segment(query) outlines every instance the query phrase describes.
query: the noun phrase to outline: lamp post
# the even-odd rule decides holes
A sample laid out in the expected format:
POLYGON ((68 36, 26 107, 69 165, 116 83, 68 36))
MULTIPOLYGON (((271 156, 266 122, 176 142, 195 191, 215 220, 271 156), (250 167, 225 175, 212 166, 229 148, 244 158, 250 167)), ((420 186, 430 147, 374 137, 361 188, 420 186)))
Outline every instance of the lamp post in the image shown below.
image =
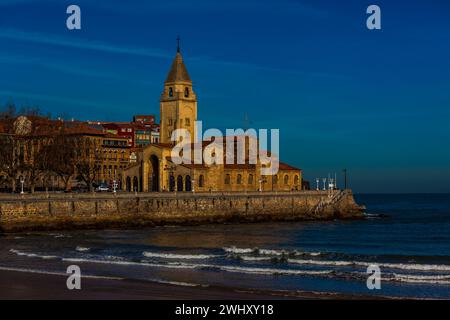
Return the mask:
POLYGON ((21 193, 19 194, 23 195, 24 193, 24 184, 25 180, 23 176, 20 176, 21 189, 21 193))
POLYGON ((116 190, 118 186, 116 179, 114 179, 113 182, 113 193, 116 194, 117 190, 116 190))
POLYGON ((326 189, 326 186, 327 178, 322 178, 323 184, 323 191, 327 190, 326 189))
POLYGON ((192 192, 195 193, 195 179, 193 179, 191 180, 192 186, 192 192))
POLYGON ((319 186, 320 182, 320 179, 318 178, 316 178, 316 189, 318 192, 320 188, 320 184, 319 186))

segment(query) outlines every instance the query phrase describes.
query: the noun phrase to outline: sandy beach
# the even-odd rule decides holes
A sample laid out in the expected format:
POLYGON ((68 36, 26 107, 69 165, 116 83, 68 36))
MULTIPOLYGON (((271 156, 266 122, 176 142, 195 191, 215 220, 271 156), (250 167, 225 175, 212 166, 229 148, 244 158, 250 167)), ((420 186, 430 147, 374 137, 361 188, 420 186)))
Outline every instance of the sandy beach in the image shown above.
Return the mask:
POLYGON ((250 300, 321 299, 371 299, 367 297, 308 292, 298 292, 294 293, 254 291, 215 287, 195 287, 128 280, 123 280, 96 278, 90 278, 82 279, 82 290, 68 290, 66 286, 66 277, 61 275, 55 275, 10 271, 0 271, 0 300, 7 300, 250 300))
POLYGON ((68 290, 66 286, 66 276, 9 271, 0 271, 0 299, 51 299, 62 299, 66 300, 79 299, 119 299, 121 300, 126 299, 139 300, 146 299, 153 300, 162 299, 167 300, 171 299, 182 300, 247 299, 279 299, 287 297, 269 295, 261 292, 242 292, 220 288, 187 287, 182 286, 149 282, 141 282, 130 280, 100 279, 92 278, 82 279, 82 290, 68 290))

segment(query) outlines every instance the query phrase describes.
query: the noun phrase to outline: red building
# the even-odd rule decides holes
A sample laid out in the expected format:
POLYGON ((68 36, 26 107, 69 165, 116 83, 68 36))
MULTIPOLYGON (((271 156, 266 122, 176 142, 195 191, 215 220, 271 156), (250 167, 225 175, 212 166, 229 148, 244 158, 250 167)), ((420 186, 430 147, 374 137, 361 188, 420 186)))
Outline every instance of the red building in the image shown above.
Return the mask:
POLYGON ((132 122, 89 122, 90 125, 105 132, 128 140, 128 146, 133 148, 146 146, 155 143, 159 143, 159 124, 155 123, 155 115, 135 115, 132 122))

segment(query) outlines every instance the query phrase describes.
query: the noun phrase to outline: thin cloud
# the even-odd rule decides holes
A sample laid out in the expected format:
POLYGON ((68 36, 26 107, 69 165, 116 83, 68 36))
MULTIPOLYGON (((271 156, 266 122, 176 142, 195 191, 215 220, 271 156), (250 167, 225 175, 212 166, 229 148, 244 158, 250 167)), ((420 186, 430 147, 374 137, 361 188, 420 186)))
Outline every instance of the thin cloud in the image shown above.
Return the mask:
POLYGON ((44 101, 53 102, 72 105, 74 106, 92 108, 100 110, 114 109, 116 107, 109 105, 104 105, 94 104, 89 101, 69 99, 67 98, 49 95, 41 94, 37 94, 28 92, 14 91, 8 91, 4 90, 0 92, 0 96, 14 98, 20 98, 28 100, 34 100, 34 104, 36 104, 35 101, 44 101))
POLYGON ((40 58, 36 57, 14 56, 8 56, 0 55, 0 63, 8 64, 25 65, 37 66, 45 68, 65 74, 75 75, 77 76, 95 78, 102 78, 111 80, 122 81, 132 82, 141 85, 147 86, 156 84, 152 81, 145 81, 137 79, 134 77, 127 77, 126 75, 115 72, 110 72, 102 70, 94 70, 93 68, 80 65, 74 65, 61 62, 47 62, 40 58))
POLYGON ((155 48, 143 48, 119 46, 98 41, 83 40, 78 38, 71 38, 54 35, 46 33, 31 32, 7 28, 0 28, 0 38, 43 44, 74 48, 121 54, 135 55, 140 56, 158 58, 168 58, 172 56, 155 48))
MULTIPOLYGON (((93 40, 84 40, 77 38, 64 37, 47 33, 31 32, 14 29, 10 29, 0 28, 0 38, 9 39, 17 41, 29 42, 41 44, 45 44, 87 50, 91 50, 108 53, 132 55, 153 58, 168 59, 172 59, 174 55, 154 48, 148 48, 130 47, 117 45, 93 40)), ((191 57, 188 61, 223 65, 227 67, 246 68, 251 69, 275 72, 280 72, 306 75, 324 77, 346 78, 342 75, 336 75, 324 73, 323 74, 315 72, 311 73, 300 71, 285 70, 280 68, 264 66, 244 62, 228 61, 212 58, 208 56, 191 57)))

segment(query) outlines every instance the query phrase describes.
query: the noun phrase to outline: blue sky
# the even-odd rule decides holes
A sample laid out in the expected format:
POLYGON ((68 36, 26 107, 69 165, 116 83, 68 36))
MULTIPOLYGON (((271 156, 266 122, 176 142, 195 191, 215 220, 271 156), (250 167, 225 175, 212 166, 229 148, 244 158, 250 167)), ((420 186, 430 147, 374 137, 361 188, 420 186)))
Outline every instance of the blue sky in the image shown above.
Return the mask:
POLYGON ((281 0, 215 1, 71 0, 0 0, 0 105, 11 99, 18 104, 31 104, 57 115, 85 120, 128 120, 135 114, 159 114, 159 94, 176 50, 176 35, 182 36, 182 51, 199 99, 199 118, 204 121, 204 127, 242 128, 246 113, 253 128, 280 128, 281 156, 284 161, 302 168, 309 180, 348 168, 350 186, 357 192, 450 192, 450 3, 446 0, 416 1, 320 1, 281 0), (80 5, 82 12, 82 30, 70 31, 66 28, 66 7, 71 4, 80 5), (366 8, 371 4, 380 5, 382 12, 382 30, 370 31, 366 28, 366 8))

